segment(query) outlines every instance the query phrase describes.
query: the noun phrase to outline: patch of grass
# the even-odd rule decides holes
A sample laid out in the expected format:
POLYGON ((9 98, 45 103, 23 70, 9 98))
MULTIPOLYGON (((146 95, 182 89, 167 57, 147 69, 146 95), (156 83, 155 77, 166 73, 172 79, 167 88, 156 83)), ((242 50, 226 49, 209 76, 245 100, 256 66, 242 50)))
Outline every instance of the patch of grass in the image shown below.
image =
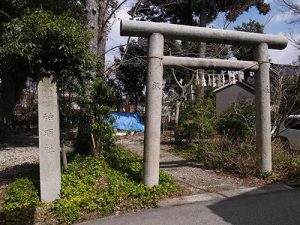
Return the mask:
POLYGON ((142 160, 138 155, 128 151, 119 146, 116 146, 116 147, 104 152, 104 156, 107 163, 113 168, 124 173, 124 175, 137 182, 141 182, 142 178, 142 160))
POLYGON ((33 224, 34 213, 37 206, 40 205, 38 194, 37 190, 34 185, 33 182, 26 178, 19 178, 8 186, 5 193, 5 199, 4 212, 6 219, 6 224, 33 224))
POLYGON ((275 142, 272 147, 273 151, 272 155, 273 159, 273 172, 270 174, 261 174, 260 170, 261 166, 261 158, 260 153, 256 150, 255 139, 232 140, 222 136, 218 136, 208 141, 190 144, 183 146, 177 146, 176 153, 183 157, 203 163, 206 167, 233 174, 237 174, 242 177, 256 177, 268 179, 274 181, 286 179, 300 174, 300 152, 294 152, 288 151, 279 143, 275 142))
POLYGON ((295 150, 295 151, 284 149, 285 145, 281 142, 278 140, 273 143, 273 168, 274 172, 277 174, 277 179, 288 179, 300 175, 300 151, 295 150))
MULTIPOLYGON (((136 154, 128 151, 121 147, 117 146, 109 151, 105 153, 105 157, 106 161, 110 166, 112 168, 120 172, 131 180, 132 180, 139 184, 142 182, 143 174, 143 166, 142 168, 143 163, 142 158, 136 154)), ((164 196, 171 194, 178 194, 182 190, 177 186, 175 181, 173 177, 162 171, 160 171, 159 178, 159 185, 152 188, 154 193, 157 197, 164 196)))
MULTIPOLYGON (((115 147, 101 155, 96 157, 77 155, 73 158, 66 171, 62 175, 62 187, 60 199, 56 200, 50 207, 51 212, 56 214, 61 223, 71 223, 81 218, 90 213, 96 214, 100 216, 106 216, 113 213, 134 210, 151 207, 156 207, 159 199, 168 196, 180 193, 180 189, 176 184, 172 177, 164 173, 160 173, 160 185, 152 188, 145 187, 141 182, 142 174, 142 162, 140 158, 134 154, 127 151, 119 147, 115 147)), ((11 198, 15 198, 15 193, 10 191, 6 193, 11 198)), ((38 196, 37 189, 32 189, 32 195, 38 196)), ((17 198, 16 204, 22 200, 17 198)), ((22 189, 19 190, 23 194, 22 189)), ((14 183, 20 181, 16 180, 14 183)))

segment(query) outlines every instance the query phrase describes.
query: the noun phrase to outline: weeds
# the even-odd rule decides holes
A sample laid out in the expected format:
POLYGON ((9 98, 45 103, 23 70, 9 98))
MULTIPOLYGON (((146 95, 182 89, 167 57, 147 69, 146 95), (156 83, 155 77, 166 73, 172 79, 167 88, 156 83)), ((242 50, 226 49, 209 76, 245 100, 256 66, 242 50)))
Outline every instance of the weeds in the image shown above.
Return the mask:
MULTIPOLYGON (((51 212, 57 215, 60 222, 69 224, 81 218, 90 213, 95 213, 100 216, 105 216, 113 213, 127 211, 156 206, 160 198, 180 193, 180 189, 171 176, 164 173, 160 173, 160 185, 152 188, 146 187, 141 183, 142 173, 142 163, 139 157, 119 147, 115 147, 101 155, 96 157, 88 156, 76 155, 68 166, 68 169, 62 175, 62 186, 60 198, 53 203, 50 207, 51 212)), ((27 210, 31 210, 29 218, 33 219, 33 213, 37 205, 41 204, 38 199, 38 191, 30 181, 26 179, 18 179, 10 185, 6 192, 5 213, 7 217, 14 221, 19 218, 22 214, 26 215, 27 210)))
POLYGON ((5 193, 5 200, 4 211, 6 218, 6 224, 31 224, 33 220, 34 214, 36 207, 40 204, 37 191, 33 184, 33 182, 26 178, 21 178, 10 184, 5 193))
POLYGON ((254 138, 240 139, 231 140, 225 136, 219 136, 209 140, 178 147, 177 148, 176 152, 183 157, 203 163, 206 167, 233 174, 237 174, 243 177, 254 177, 267 178, 274 181, 285 179, 300 174, 300 152, 295 152, 287 151, 282 144, 274 141, 272 149, 273 165, 273 170, 272 174, 261 174, 260 170, 261 160, 260 152, 257 152, 254 138))

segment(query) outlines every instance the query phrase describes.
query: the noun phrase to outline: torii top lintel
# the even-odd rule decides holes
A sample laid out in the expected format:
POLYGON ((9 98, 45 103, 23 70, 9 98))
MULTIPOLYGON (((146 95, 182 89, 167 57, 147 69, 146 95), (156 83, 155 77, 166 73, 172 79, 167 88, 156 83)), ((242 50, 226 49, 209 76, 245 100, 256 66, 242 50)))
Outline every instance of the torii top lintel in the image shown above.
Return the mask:
POLYGON ((288 42, 287 38, 283 36, 262 34, 237 31, 216 29, 181 25, 161 23, 149 22, 143 21, 123 20, 121 21, 120 32, 121 36, 125 36, 148 37, 154 33, 161 33, 164 37, 168 39, 179 40, 186 40, 200 42, 207 42, 228 44, 237 45, 249 45, 256 46, 261 43, 267 43, 269 49, 283 49, 287 46, 288 42))

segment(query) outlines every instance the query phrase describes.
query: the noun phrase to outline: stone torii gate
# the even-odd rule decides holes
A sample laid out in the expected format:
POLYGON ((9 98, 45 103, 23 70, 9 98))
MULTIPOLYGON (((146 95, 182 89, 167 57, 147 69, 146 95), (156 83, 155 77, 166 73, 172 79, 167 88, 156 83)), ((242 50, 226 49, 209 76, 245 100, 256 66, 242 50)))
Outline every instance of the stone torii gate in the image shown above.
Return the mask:
POLYGON ((120 30, 121 36, 132 36, 149 38, 148 63, 148 69, 146 85, 146 113, 144 147, 144 174, 143 181, 145 185, 150 187, 159 184, 159 178, 160 144, 161 122, 162 96, 163 66, 174 67, 183 66, 198 69, 216 69, 241 70, 246 68, 250 70, 258 72, 255 78, 255 95, 256 117, 256 147, 261 153, 262 162, 261 163, 261 172, 272 172, 271 131, 270 102, 269 62, 268 49, 283 49, 287 46, 288 40, 283 36, 279 36, 224 30, 178 25, 161 23, 134 21, 121 21, 121 25, 120 30), (235 45, 254 46, 254 61, 238 61, 215 59, 163 56, 164 44, 164 38, 176 40, 183 40, 199 42, 209 42, 235 45))

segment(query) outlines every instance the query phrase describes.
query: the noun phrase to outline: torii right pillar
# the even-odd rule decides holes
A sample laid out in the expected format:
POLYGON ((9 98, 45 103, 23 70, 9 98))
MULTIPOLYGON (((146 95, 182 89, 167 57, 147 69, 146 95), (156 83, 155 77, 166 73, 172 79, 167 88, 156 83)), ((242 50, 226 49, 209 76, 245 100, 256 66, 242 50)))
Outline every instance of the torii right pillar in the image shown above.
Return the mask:
POLYGON ((271 125, 270 90, 270 83, 269 70, 270 66, 268 54, 268 44, 264 43, 260 43, 255 49, 254 54, 255 59, 259 64, 259 69, 255 77, 255 95, 256 117, 256 146, 257 150, 261 153, 261 170, 263 173, 272 172, 272 158, 271 135, 271 125))

